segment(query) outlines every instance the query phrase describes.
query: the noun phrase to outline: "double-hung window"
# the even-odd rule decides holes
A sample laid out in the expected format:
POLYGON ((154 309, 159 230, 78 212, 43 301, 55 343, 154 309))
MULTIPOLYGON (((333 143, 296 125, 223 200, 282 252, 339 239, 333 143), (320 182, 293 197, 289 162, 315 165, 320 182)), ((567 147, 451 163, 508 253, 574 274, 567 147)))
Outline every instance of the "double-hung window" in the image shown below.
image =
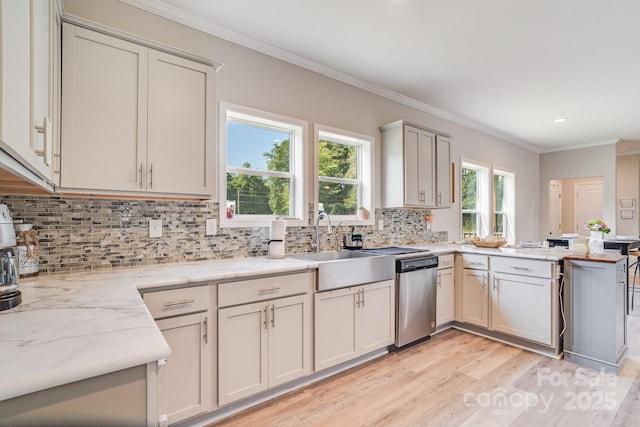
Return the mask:
POLYGON ((297 221, 303 222, 306 216, 304 190, 304 138, 306 134, 306 123, 298 120, 248 108, 221 103, 221 122, 225 124, 221 130, 221 163, 224 174, 221 178, 220 194, 225 196, 220 199, 221 226, 266 226, 269 220, 277 217, 289 219, 293 224, 297 221))
MULTIPOLYGON (((316 137, 317 181, 317 196, 318 210, 323 210, 329 215, 337 220, 350 222, 355 221, 358 209, 363 208, 369 211, 373 209, 373 180, 372 176, 373 158, 373 138, 347 131, 316 125, 315 129, 316 137)), ((359 220, 364 223, 373 223, 372 215, 369 219, 359 220)))
POLYGON ((513 243, 515 236, 515 175, 511 172, 495 169, 490 166, 464 160, 462 164, 461 189, 461 238, 468 239, 479 237, 483 238, 491 235, 497 238, 502 238, 513 243))

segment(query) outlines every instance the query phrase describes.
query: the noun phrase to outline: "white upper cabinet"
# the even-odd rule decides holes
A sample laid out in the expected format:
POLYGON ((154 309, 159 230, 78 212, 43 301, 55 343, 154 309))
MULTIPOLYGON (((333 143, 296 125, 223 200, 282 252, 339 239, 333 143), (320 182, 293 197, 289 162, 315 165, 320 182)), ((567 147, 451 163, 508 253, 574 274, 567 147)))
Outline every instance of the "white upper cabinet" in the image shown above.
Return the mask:
POLYGON ((50 0, 2 0, 0 4, 1 24, 0 28, 1 52, 1 70, 0 74, 1 90, 0 120, 1 148, 25 168, 23 173, 21 168, 12 170, 23 174, 28 180, 49 188, 53 178, 53 171, 54 116, 56 108, 58 76, 56 66, 59 40, 56 9, 50 0))
POLYGON ((212 197, 214 185, 214 110, 214 67, 163 52, 120 38, 65 23, 63 29, 62 158, 61 187, 79 191, 138 192, 186 195, 198 197, 212 197))
POLYGON ((438 135, 434 132, 402 121, 398 121, 382 127, 383 172, 384 176, 383 193, 383 203, 385 207, 446 207, 451 205, 451 178, 450 145, 448 137, 442 135, 438 135))

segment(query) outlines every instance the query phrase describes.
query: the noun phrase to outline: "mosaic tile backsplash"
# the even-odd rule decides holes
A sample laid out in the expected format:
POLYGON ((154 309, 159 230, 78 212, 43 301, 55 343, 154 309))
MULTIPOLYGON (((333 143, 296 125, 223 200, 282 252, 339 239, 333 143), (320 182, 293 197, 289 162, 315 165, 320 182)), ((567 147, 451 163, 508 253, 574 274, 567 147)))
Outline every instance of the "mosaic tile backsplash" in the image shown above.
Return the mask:
MULTIPOLYGON (((41 245, 40 272, 54 272, 182 262, 268 255, 269 228, 219 228, 216 236, 205 236, 205 218, 218 218, 218 204, 213 202, 187 201, 110 199, 45 196, 13 196, 0 196, 0 203, 7 204, 15 219, 34 224, 41 245), (148 219, 162 219, 164 235, 160 238, 149 238, 148 219)), ((366 247, 403 245, 421 243, 433 243, 447 240, 447 232, 431 232, 423 218, 427 211, 416 209, 375 209, 375 220, 384 220, 384 231, 370 226, 356 226, 356 232, 363 234, 366 247)), ((311 240, 314 233, 313 226, 289 227, 285 245, 287 254, 311 252, 311 240)), ((321 246, 323 250, 336 249, 350 229, 342 226, 339 232, 327 237, 326 232, 321 233, 321 246)))

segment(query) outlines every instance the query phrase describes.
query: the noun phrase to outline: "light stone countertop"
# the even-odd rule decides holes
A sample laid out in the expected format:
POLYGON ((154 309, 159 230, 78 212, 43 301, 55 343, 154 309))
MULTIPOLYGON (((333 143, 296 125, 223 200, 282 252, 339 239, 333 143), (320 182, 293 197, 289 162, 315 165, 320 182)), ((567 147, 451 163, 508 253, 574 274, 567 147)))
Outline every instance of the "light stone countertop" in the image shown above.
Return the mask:
POLYGON ((0 365, 3 369, 0 384, 0 401, 61 385, 155 361, 170 356, 170 349, 142 300, 139 290, 149 290, 155 287, 167 287, 193 283, 215 282, 246 277, 305 271, 316 268, 318 264, 292 259, 243 258, 237 259, 150 266, 112 270, 44 275, 21 280, 19 286, 23 299, 20 306, 0 312, 0 365))
MULTIPOLYGON (((0 313, 0 366, 4 366, 0 386, 0 401, 6 399, 155 361, 170 356, 170 350, 142 300, 139 291, 210 282, 217 282, 255 276, 281 274, 317 269, 317 263, 289 258, 275 259, 258 257, 209 261, 47 275, 21 280, 19 287, 24 301, 20 306, 0 313)), ((515 248, 478 248, 470 244, 450 244, 402 245, 429 250, 435 255, 459 252, 558 261, 571 254, 566 248, 519 249, 515 248)))
POLYGON ((427 245, 408 245, 408 247, 424 249, 428 250, 435 255, 458 252, 463 253, 481 254, 493 256, 506 256, 511 257, 552 261, 560 261, 572 253, 565 247, 541 248, 523 248, 513 247, 487 248, 477 247, 471 244, 445 243, 447 244, 427 245))

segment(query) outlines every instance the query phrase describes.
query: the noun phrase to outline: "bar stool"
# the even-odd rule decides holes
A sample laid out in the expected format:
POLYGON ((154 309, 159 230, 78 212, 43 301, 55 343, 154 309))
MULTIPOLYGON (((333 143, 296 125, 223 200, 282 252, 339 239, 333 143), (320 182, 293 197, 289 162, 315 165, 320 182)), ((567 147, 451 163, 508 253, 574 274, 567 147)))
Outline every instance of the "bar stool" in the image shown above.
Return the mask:
MULTIPOLYGON (((633 311, 634 303, 635 285, 636 277, 638 273, 640 266, 640 258, 636 258, 636 261, 630 264, 628 268, 628 271, 635 267, 634 274, 633 272, 632 289, 631 308, 633 311)), ((629 250, 628 256, 640 257, 640 250, 629 250)))

